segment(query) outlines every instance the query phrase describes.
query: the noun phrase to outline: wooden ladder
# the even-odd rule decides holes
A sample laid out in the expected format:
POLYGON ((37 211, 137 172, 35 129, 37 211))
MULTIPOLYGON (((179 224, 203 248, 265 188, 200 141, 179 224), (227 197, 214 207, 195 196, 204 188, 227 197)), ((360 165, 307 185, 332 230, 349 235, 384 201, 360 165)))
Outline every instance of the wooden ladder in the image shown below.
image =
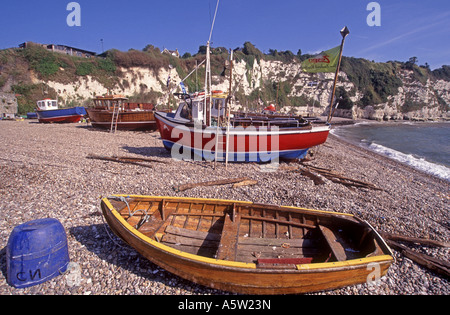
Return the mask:
POLYGON ((112 133, 114 129, 114 132, 118 131, 117 130, 117 126, 120 110, 120 103, 114 103, 113 108, 112 118, 111 123, 111 127, 110 132, 112 133))
MULTIPOLYGON (((230 119, 230 107, 228 107, 227 119, 224 121, 226 121, 225 138, 224 136, 225 141, 219 141, 219 137, 218 136, 220 128, 220 120, 218 117, 218 122, 216 130, 215 147, 215 161, 214 168, 216 167, 216 163, 219 159, 218 155, 219 149, 218 151, 219 145, 222 149, 222 145, 225 144, 225 156, 224 158, 220 158, 220 161, 225 161, 226 167, 227 170, 228 161, 229 147, 229 139, 230 119)), ((220 111, 220 106, 219 108, 219 113, 220 111)))
POLYGON ((229 138, 230 120, 230 106, 227 107, 227 112, 226 129, 226 137, 225 145, 226 147, 225 158, 226 170, 227 168, 228 163, 229 145, 229 138))

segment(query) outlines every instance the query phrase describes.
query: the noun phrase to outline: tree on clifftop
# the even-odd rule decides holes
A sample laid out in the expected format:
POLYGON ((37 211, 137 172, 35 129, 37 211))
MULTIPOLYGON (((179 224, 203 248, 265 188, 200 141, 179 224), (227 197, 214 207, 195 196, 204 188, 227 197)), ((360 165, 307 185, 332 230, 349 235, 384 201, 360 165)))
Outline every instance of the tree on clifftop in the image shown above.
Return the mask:
POLYGON ((244 44, 243 53, 247 55, 251 55, 256 57, 259 58, 263 57, 263 53, 258 49, 251 43, 249 42, 245 42, 244 44))

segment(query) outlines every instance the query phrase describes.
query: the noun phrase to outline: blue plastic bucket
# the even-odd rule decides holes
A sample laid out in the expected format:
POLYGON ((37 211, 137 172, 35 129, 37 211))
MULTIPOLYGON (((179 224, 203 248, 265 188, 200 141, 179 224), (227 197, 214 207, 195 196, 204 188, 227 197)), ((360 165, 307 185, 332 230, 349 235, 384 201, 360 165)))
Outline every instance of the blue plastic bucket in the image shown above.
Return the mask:
POLYGON ((6 251, 7 265, 7 279, 9 284, 17 288, 23 288, 42 283, 56 276, 65 271, 69 262, 69 257, 67 243, 67 239, 64 228, 58 220, 51 218, 47 218, 27 222, 14 228, 9 237, 6 251))

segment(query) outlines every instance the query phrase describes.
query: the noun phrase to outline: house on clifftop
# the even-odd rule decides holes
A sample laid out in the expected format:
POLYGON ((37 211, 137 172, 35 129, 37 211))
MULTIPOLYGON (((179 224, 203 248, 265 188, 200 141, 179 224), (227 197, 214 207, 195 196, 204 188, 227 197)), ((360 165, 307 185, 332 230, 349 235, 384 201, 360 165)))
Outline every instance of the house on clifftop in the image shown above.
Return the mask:
POLYGON ((19 48, 25 48, 29 45, 38 45, 50 51, 56 52, 73 56, 83 57, 86 58, 90 58, 96 56, 96 53, 94 52, 89 51, 77 48, 64 45, 46 44, 41 44, 30 42, 26 42, 19 45, 19 48))
POLYGON ((174 56, 178 58, 180 58, 180 53, 179 55, 178 49, 174 50, 168 50, 167 48, 163 48, 165 49, 160 53, 164 54, 168 54, 174 56))

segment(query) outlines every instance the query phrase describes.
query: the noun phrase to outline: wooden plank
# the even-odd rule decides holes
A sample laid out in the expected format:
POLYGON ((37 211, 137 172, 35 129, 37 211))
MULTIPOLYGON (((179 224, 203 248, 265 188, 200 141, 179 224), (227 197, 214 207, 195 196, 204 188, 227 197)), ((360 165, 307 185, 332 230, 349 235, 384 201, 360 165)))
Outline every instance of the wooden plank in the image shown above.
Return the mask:
POLYGON ((214 258, 214 255, 216 251, 216 248, 206 247, 199 247, 187 245, 175 244, 165 244, 173 248, 178 250, 196 255, 199 255, 205 257, 214 258))
POLYGON ((450 247, 450 243, 421 238, 410 237, 402 235, 394 234, 386 232, 380 232, 380 233, 383 238, 388 239, 394 241, 398 241, 411 243, 416 244, 421 244, 426 246, 430 246, 448 248, 450 247))
POLYGON ((198 247, 210 247, 217 248, 219 241, 217 240, 210 240, 198 239, 170 234, 165 234, 162 239, 163 244, 164 243, 175 244, 191 246, 198 247))
POLYGON ((273 259, 258 259, 257 261, 258 267, 270 267, 274 265, 287 265, 308 264, 312 262, 312 258, 279 258, 273 259))
MULTIPOLYGON (((91 154, 87 156, 87 158, 92 159, 96 159, 110 161, 121 163, 123 163, 137 165, 150 168, 153 168, 153 166, 151 165, 138 162, 135 161, 128 158, 125 159, 120 157, 115 157, 99 156, 91 154)), ((160 163, 164 163, 166 162, 162 162, 160 163)))
POLYGON ((247 215, 244 215, 240 217, 243 219, 259 220, 265 222, 277 223, 281 224, 290 225, 298 227, 303 227, 311 229, 315 229, 317 227, 315 226, 310 224, 306 224, 295 222, 284 220, 271 219, 266 217, 251 216, 247 215))
POLYGON ((276 255, 285 254, 297 254, 299 253, 304 254, 308 253, 309 254, 318 254, 320 250, 316 248, 288 247, 276 246, 254 245, 246 245, 238 244, 238 251, 241 252, 245 251, 250 252, 265 254, 272 254, 276 255))
POLYGON ((343 261, 347 260, 347 255, 346 255, 344 247, 339 243, 338 239, 339 239, 335 232, 327 227, 319 224, 319 227, 323 235, 331 249, 334 255, 338 261, 343 261))
MULTIPOLYGON (((186 228, 190 217, 189 216, 188 214, 186 218, 186 219, 183 225, 183 228, 186 228)), ((189 203, 189 206, 188 213, 190 213, 192 208, 192 203, 189 203)), ((172 215, 176 215, 175 213, 172 215)))
POLYGON ((194 216, 192 217, 199 216, 203 216, 218 217, 223 216, 221 217, 225 216, 221 213, 208 212, 202 213, 197 213, 181 212, 177 211, 176 213, 172 213, 172 215, 177 216, 194 216))
POLYGON ((312 239, 287 239, 265 238, 259 238, 243 237, 239 237, 239 244, 257 245, 276 246, 281 246, 284 244, 290 247, 315 247, 318 242, 312 239))
POLYGON ((388 239, 387 242, 390 246, 398 250, 405 256, 417 263, 435 272, 450 278, 450 263, 446 261, 424 254, 419 253, 410 249, 405 246, 394 241, 388 239))
POLYGON ((187 237, 196 239, 205 240, 211 240, 220 241, 220 235, 218 234, 211 233, 186 229, 172 226, 167 226, 165 230, 165 232, 170 234, 187 237))
POLYGON ((159 219, 154 219, 154 217, 151 217, 149 221, 143 224, 139 229, 140 232, 149 237, 152 238, 154 237, 164 224, 168 223, 159 219))
POLYGON ((231 220, 230 215, 226 215, 225 218, 223 229, 217 254, 215 258, 222 260, 229 260, 233 261, 236 260, 236 256, 238 240, 240 220, 240 215, 236 214, 233 221, 231 220))
POLYGON ((313 257, 318 256, 314 253, 304 253, 300 251, 301 252, 295 253, 280 253, 274 252, 272 253, 268 252, 264 253, 256 252, 238 251, 236 260, 242 262, 252 263, 256 263, 256 260, 262 258, 262 259, 281 258, 300 258, 313 257))
MULTIPOLYGON (((264 221, 262 221, 262 237, 264 238, 266 234, 266 222, 264 221)), ((262 209, 262 216, 265 217, 265 209, 262 209)))
POLYGON ((201 186, 206 186, 221 185, 237 183, 250 180, 252 179, 245 177, 241 178, 227 179, 212 181, 196 183, 191 183, 180 185, 174 186, 173 189, 177 192, 178 192, 190 189, 201 186))

